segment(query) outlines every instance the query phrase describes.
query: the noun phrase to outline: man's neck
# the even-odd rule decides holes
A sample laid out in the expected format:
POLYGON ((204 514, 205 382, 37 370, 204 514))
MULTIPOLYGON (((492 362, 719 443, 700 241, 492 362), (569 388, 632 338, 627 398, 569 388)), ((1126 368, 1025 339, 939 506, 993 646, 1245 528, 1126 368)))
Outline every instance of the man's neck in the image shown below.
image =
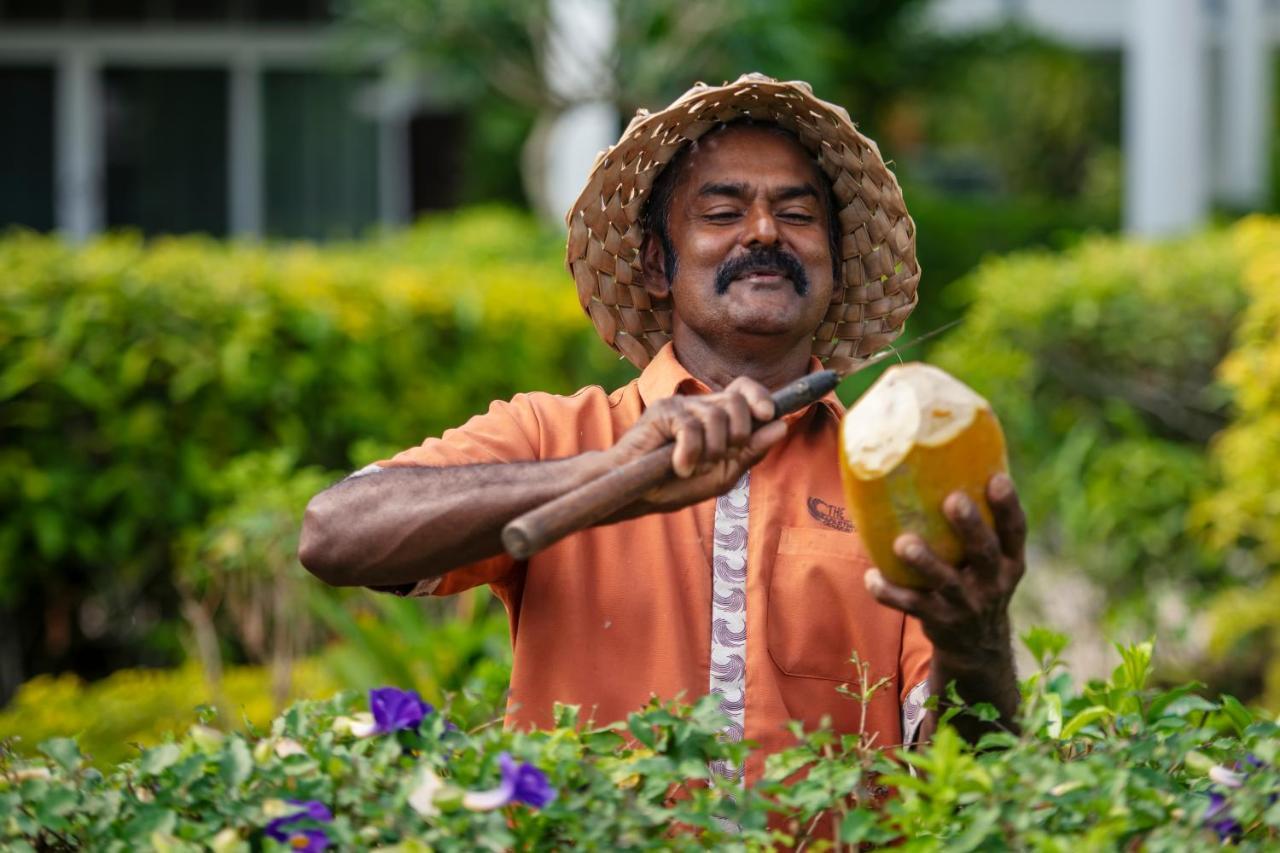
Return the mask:
POLYGON ((805 340, 792 345, 773 348, 713 347, 698 335, 692 333, 680 334, 686 330, 678 328, 674 338, 675 353, 680 362, 689 373, 713 390, 720 390, 740 376, 752 378, 771 390, 775 390, 810 372, 811 340, 805 340))

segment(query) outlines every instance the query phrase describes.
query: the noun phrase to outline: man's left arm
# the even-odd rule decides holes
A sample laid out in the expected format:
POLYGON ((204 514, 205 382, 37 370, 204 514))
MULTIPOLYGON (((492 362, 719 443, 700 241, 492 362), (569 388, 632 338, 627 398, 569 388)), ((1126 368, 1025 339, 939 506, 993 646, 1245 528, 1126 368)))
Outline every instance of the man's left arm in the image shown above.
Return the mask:
MULTIPOLYGON (((944 708, 947 685, 954 682, 959 697, 967 704, 989 703, 999 712, 999 720, 989 724, 963 713, 952 719, 953 726, 972 743, 986 732, 999 729, 1016 731, 1019 692, 1014 665, 1007 603, 1025 570, 1026 520, 1011 479, 999 474, 986 485, 986 497, 995 526, 987 525, 973 500, 961 492, 950 494, 943 504, 943 514, 964 544, 964 560, 957 567, 942 561, 916 534, 903 534, 893 543, 896 555, 925 579, 929 588, 919 590, 902 587, 887 581, 877 569, 868 570, 865 580, 869 591, 879 602, 916 617, 934 647, 928 688, 944 708)), ((937 725, 937 711, 928 713, 919 731, 918 740, 929 739, 937 725)))

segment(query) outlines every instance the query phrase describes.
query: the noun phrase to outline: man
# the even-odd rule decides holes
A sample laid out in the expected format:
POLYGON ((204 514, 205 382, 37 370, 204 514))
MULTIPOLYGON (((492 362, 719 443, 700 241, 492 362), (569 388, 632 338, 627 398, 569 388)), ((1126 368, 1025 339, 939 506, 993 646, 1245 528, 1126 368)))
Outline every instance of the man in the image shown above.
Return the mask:
POLYGON ((1008 478, 996 478, 986 490, 996 529, 959 493, 943 506, 967 548, 963 566, 946 565, 913 536, 900 537, 895 549, 935 587, 926 593, 893 586, 870 565, 843 510, 836 449, 840 403, 832 396, 776 421, 769 393, 819 366, 853 364, 896 336, 915 302, 914 230, 895 182, 872 143, 856 131, 843 110, 814 98, 808 87, 749 74, 727 87, 697 87, 662 113, 639 115, 617 145, 601 156, 570 216, 569 261, 584 307, 607 342, 644 370, 638 379, 611 394, 589 387, 568 398, 536 393, 493 404, 488 413, 347 479, 311 500, 304 524, 300 558, 310 570, 332 585, 365 585, 410 594, 450 594, 487 582, 508 608, 514 656, 508 725, 547 725, 553 701, 581 704, 599 723, 619 719, 649 698, 717 694, 730 721, 727 733, 762 745, 745 768, 721 768, 731 775, 758 776, 764 753, 786 745, 788 719, 814 726, 826 715, 840 731, 857 731, 861 708, 834 688, 857 678, 851 652, 870 665, 871 679, 888 679, 867 710, 867 731, 885 746, 927 737, 934 722, 921 703, 953 681, 966 702, 992 702, 1008 725, 1018 704, 1005 606, 1023 570, 1023 516, 1008 478), (503 554, 499 531, 511 519, 671 440, 676 477, 600 526, 575 533, 522 563, 503 554))

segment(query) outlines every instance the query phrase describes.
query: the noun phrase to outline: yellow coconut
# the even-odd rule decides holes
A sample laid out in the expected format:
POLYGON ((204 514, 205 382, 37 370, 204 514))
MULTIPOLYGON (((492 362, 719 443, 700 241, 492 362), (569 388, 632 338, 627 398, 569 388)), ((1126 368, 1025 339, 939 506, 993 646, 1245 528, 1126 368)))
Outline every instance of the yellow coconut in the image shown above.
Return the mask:
POLYGON ((846 413, 841 426, 840 463, 850 517, 874 564, 895 584, 919 588, 927 585, 917 573, 899 560, 893 552, 893 541, 904 532, 918 533, 940 558, 955 565, 961 561, 964 548, 940 511, 943 500, 954 491, 963 491, 975 501, 987 523, 992 523, 984 489, 991 476, 1008 470, 1005 443, 997 418, 985 399, 943 370, 923 363, 909 363, 889 368, 846 413))

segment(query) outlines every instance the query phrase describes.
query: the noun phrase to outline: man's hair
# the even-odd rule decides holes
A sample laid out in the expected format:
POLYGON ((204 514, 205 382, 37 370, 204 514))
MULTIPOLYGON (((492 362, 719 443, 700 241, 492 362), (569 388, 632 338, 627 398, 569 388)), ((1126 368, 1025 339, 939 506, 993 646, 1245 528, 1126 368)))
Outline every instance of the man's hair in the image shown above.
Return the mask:
MULTIPOLYGON (((747 117, 719 124, 698 139, 682 147, 661 171, 654 182, 642 216, 643 226, 650 236, 658 239, 664 255, 666 278, 670 284, 674 279, 679 259, 669 232, 670 208, 673 195, 686 168, 691 153, 698 148, 699 143, 731 128, 746 127, 759 128, 785 137, 807 151, 793 131, 771 122, 761 122, 747 117)), ((828 215, 828 230, 834 277, 838 287, 841 271, 841 233, 838 215, 838 203, 831 183, 814 158, 810 157, 817 173, 828 215)))

